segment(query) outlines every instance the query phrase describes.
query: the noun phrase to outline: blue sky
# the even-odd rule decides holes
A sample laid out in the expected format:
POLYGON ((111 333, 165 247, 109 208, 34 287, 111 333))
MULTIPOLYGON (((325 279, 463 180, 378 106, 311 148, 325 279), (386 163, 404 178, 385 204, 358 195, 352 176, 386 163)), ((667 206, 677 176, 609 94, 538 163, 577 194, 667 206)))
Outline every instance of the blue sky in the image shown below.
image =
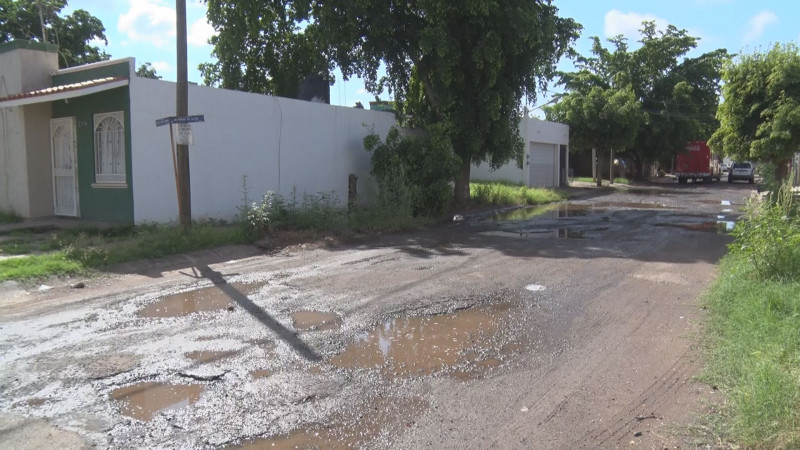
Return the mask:
MULTIPOLYGON (((731 52, 749 52, 768 48, 772 43, 800 42, 800 0, 554 0, 561 16, 573 18, 584 26, 582 35, 576 45, 580 53, 587 54, 590 47, 589 36, 605 38, 619 34, 626 35, 633 44, 638 38, 638 30, 642 20, 653 20, 661 27, 671 24, 687 30, 692 36, 701 38, 696 55, 719 48, 725 48, 731 52)), ((170 0, 71 0, 66 11, 82 8, 101 19, 106 29, 108 44, 98 44, 115 58, 134 56, 138 64, 151 61, 163 79, 175 80, 175 2, 170 0)), ((205 6, 201 0, 187 0, 188 60, 190 81, 202 82, 197 65, 211 60, 211 47, 206 41, 214 31, 205 19, 205 6)), ((367 102, 375 97, 366 92, 361 81, 352 79, 346 82, 339 81, 331 89, 331 103, 352 106, 356 101, 367 102)), ((540 95, 538 105, 547 100, 547 95, 540 95)), ((559 66, 565 70, 571 66, 567 61, 559 66)))

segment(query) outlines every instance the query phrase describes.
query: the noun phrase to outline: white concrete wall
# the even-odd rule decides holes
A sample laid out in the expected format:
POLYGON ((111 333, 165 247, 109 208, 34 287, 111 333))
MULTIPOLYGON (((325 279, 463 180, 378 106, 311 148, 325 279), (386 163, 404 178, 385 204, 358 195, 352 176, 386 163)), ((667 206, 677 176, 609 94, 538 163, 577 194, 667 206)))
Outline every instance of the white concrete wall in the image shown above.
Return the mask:
MULTIPOLYGON (((364 150, 362 141, 372 128, 383 137, 396 122, 393 114, 199 86, 189 86, 189 115, 204 114, 205 123, 192 124, 195 145, 189 146, 193 217, 233 218, 242 202, 242 176, 246 174, 250 199, 255 200, 268 191, 277 192, 288 198, 295 187, 299 201, 302 195, 333 191, 344 207, 347 199, 348 175, 353 172, 359 177, 358 188, 362 201, 370 187, 370 154, 364 150)), ((177 220, 177 202, 168 126, 155 127, 155 119, 175 115, 175 83, 132 76, 130 84, 134 220, 138 223, 149 221, 166 222, 177 220)))
MULTIPOLYGON (((533 144, 551 144, 555 146, 569 145, 569 127, 565 124, 544 121, 536 118, 526 117, 521 120, 520 127, 520 134, 524 142, 525 153, 523 163, 523 168, 518 168, 515 160, 495 170, 491 170, 487 162, 472 166, 469 178, 478 180, 507 181, 533 186, 530 177, 530 152, 533 144)), ((557 164, 554 170, 558 171, 557 164)))

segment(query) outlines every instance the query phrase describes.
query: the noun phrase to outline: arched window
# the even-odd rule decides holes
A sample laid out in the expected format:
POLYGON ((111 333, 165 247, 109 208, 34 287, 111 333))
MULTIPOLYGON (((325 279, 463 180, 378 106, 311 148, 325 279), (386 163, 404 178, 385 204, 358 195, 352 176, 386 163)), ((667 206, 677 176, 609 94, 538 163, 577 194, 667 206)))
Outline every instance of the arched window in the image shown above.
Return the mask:
POLYGON ((125 144, 125 138, 123 116, 123 111, 99 114, 94 115, 95 164, 96 183, 126 183, 125 144))

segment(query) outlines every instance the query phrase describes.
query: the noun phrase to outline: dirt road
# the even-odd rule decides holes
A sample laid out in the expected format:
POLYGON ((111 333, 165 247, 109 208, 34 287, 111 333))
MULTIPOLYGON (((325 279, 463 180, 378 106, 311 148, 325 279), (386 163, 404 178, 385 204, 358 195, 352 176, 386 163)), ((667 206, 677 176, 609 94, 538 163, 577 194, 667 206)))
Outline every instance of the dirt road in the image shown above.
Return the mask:
POLYGON ((698 298, 716 275, 715 265, 731 240, 726 234, 751 191, 749 185, 655 185, 583 192, 579 200, 546 208, 470 218, 418 233, 387 236, 346 245, 307 245, 269 255, 241 247, 173 258, 151 266, 129 265, 78 290, 68 286, 82 280, 67 280, 45 292, 5 291, 0 307, 0 446, 24 448, 97 446, 101 447, 388 448, 542 448, 691 447, 704 443, 682 431, 702 407, 700 400, 720 395, 692 379, 702 365, 693 347, 704 316, 698 298))

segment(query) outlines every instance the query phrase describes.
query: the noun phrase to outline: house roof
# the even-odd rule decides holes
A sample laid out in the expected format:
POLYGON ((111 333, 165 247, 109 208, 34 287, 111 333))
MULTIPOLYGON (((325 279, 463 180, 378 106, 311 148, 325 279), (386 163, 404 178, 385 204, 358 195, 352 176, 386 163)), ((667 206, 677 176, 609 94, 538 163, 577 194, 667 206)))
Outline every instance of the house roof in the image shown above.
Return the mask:
POLYGON ((0 108, 26 105, 29 104, 47 102, 81 96, 112 89, 119 87, 129 85, 129 80, 125 77, 106 77, 97 79, 56 86, 48 88, 25 92, 0 98, 0 108))

